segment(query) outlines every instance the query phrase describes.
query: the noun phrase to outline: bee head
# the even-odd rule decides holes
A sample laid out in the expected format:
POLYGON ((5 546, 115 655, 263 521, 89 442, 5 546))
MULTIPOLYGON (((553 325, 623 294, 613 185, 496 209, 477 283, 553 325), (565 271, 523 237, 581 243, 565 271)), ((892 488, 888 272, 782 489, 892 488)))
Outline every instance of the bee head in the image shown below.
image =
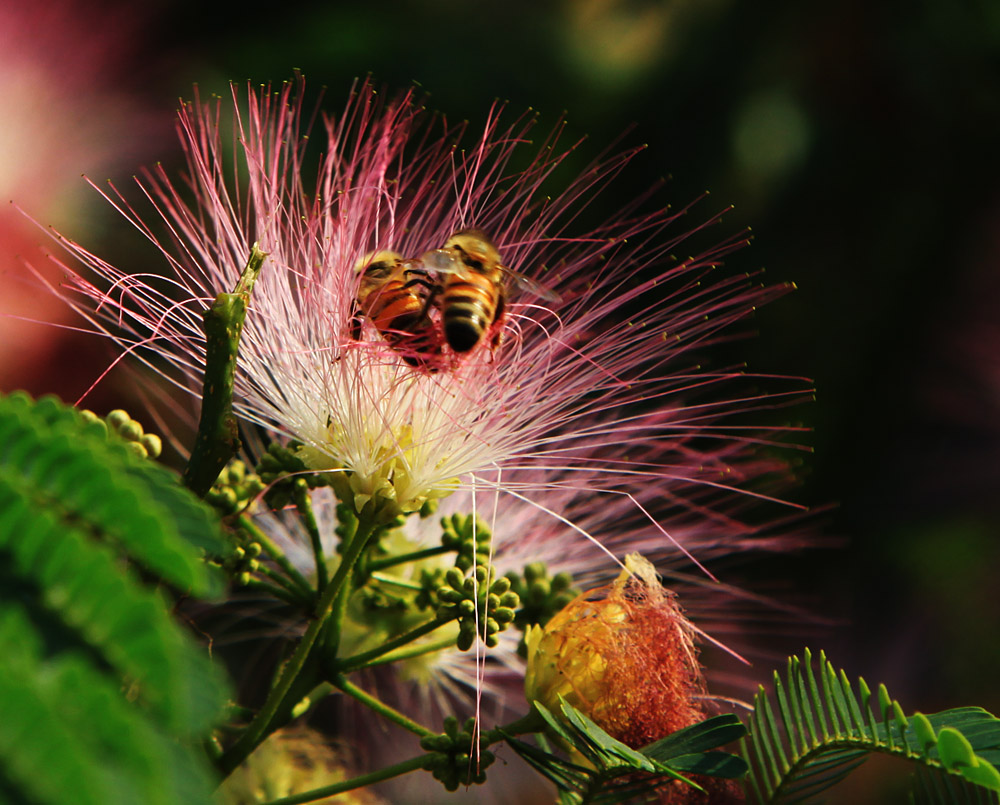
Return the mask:
POLYGON ((381 250, 366 254, 355 263, 354 269, 356 273, 362 273, 366 277, 378 279, 388 277, 402 258, 398 253, 388 250, 381 250))
POLYGON ((462 255, 463 262, 470 268, 478 272, 486 273, 500 264, 501 260, 498 249, 491 239, 483 232, 477 229, 465 229, 452 234, 445 244, 445 249, 454 249, 462 255))

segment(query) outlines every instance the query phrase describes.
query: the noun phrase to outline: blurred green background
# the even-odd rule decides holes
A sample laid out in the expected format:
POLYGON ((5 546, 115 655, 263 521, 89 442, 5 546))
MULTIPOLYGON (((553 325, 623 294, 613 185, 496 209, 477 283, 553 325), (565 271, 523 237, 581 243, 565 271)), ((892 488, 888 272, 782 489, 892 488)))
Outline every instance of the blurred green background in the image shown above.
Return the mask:
MULTIPOLYGON (((22 35, 44 40, 60 25, 73 33, 45 54, 57 67, 48 83, 66 81, 74 101, 46 103, 45 113, 61 138, 46 155, 72 153, 81 130, 103 116, 114 156, 62 167, 59 179, 79 193, 81 171, 123 183, 140 163, 179 161, 170 118, 179 96, 190 98, 192 83, 224 94, 227 80, 282 81, 300 67, 312 88, 327 85, 326 107, 335 111, 354 77, 368 74, 393 90, 418 83, 451 119, 480 120, 495 98, 507 99, 511 110, 539 109, 543 132, 567 110, 570 139, 587 134, 581 165, 612 142, 650 145, 612 193, 596 201, 595 215, 613 215, 617 198, 642 192, 656 175, 672 175, 669 197, 678 206, 709 189, 704 215, 734 203, 725 231, 752 225, 755 243, 727 261, 737 271, 766 267, 771 282, 795 281, 799 290, 757 313, 757 337, 732 348, 754 371, 813 377, 818 400, 792 414, 813 429, 796 501, 830 508, 814 519, 816 534, 844 543, 761 565, 795 600, 838 623, 775 641, 775 652, 801 648, 803 634, 851 673, 885 683, 906 708, 928 711, 972 703, 1000 712, 1000 584, 995 579, 1000 553, 1000 4, 993 2, 748 2, 741 0, 567 0, 561 2, 414 0, 388 3, 299 2, 293 6, 159 2, 142 9, 122 3, 55 3, 45 24, 22 35), (89 89, 79 90, 80 72, 99 58, 89 89)), ((129 268, 131 241, 95 193, 84 194, 68 209, 25 201, 15 185, 0 187, 46 223, 54 223, 118 265, 129 268)), ((19 385, 76 399, 103 363, 80 358, 87 342, 69 340, 3 377, 4 389, 19 385)), ((20 271, 14 252, 5 242, 0 269, 7 278, 20 271)), ((7 352, 40 338, 37 326, 29 336, 4 336, 7 352)), ((7 102, 6 128, 19 122, 7 102)))

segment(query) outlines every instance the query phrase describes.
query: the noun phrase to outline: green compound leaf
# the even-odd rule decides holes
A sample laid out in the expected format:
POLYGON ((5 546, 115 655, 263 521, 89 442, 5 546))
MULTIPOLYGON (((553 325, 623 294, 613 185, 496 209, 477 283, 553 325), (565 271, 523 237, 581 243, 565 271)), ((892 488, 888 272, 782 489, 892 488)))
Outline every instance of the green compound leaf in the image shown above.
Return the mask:
POLYGON ((1000 774, 995 766, 1000 759, 1000 720, 981 708, 965 707, 926 716, 918 713, 907 718, 882 685, 874 698, 864 680, 859 678, 856 692, 844 671, 836 672, 821 651, 817 670, 813 668, 811 652, 807 649, 802 660, 791 656, 784 677, 775 672, 773 694, 769 697, 761 687, 749 725, 750 735, 743 744, 743 756, 751 768, 746 784, 750 801, 762 803, 803 802, 833 786, 875 752, 907 758, 919 770, 912 796, 919 802, 995 802, 1000 788, 1000 774))
POLYGON ((23 395, 0 396, 0 802, 75 803, 208 803, 212 796, 213 778, 200 743, 217 722, 228 691, 220 673, 188 633, 171 618, 165 592, 150 585, 159 579, 183 593, 210 594, 221 588, 220 574, 204 562, 204 553, 220 553, 224 545, 216 517, 163 468, 135 455, 100 423, 86 422, 76 411, 50 399, 35 402, 23 395))
POLYGON ((677 732, 641 750, 635 750, 613 738, 580 711, 563 701, 559 718, 537 701, 533 706, 549 728, 550 734, 564 746, 580 754, 573 761, 508 736, 507 741, 527 762, 556 785, 560 792, 560 802, 587 803, 609 803, 630 801, 667 784, 699 786, 683 775, 689 773, 728 778, 744 776, 748 768, 741 758, 723 752, 707 751, 746 735, 746 730, 735 716, 719 716, 677 732))
POLYGON ((0 750, 4 775, 20 796, 11 796, 9 802, 86 803, 131 803, 172 804, 208 802, 213 782, 206 762, 163 729, 152 717, 133 706, 122 696, 118 684, 100 672, 81 655, 67 651, 46 662, 42 660, 38 635, 25 613, 5 606, 0 612, 0 638, 6 655, 0 661, 0 703, 3 713, 0 728, 0 750))
POLYGON ((168 470, 134 454, 124 445, 106 437, 103 425, 83 422, 78 412, 49 397, 35 402, 25 395, 15 394, 0 399, 0 474, 37 508, 58 508, 63 518, 68 518, 108 540, 119 543, 124 552, 150 572, 183 591, 198 596, 210 596, 222 591, 223 577, 202 561, 202 553, 222 554, 224 543, 213 512, 191 496, 168 470))

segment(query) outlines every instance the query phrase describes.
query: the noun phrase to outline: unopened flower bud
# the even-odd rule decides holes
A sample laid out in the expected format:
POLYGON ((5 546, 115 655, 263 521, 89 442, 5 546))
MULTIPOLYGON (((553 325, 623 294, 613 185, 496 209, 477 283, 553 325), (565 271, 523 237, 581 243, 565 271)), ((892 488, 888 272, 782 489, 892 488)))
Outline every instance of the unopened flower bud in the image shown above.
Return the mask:
POLYGON ((148 458, 148 453, 142 444, 137 441, 126 441, 126 446, 132 453, 140 458, 148 458))
POLYGON ((131 418, 125 409, 115 409, 108 413, 105 419, 109 427, 119 432, 121 428, 131 421, 131 418))
POLYGON ((137 442, 143 437, 143 429, 140 423, 134 420, 130 420, 122 425, 118 430, 121 436, 128 441, 137 442))
POLYGON ((149 433, 144 433, 139 440, 139 444, 143 446, 150 458, 158 458, 162 451, 162 441, 158 435, 149 433))
POLYGON ((613 737, 636 749, 704 718, 696 700, 703 692, 703 682, 692 638, 694 633, 671 593, 662 588, 651 564, 636 553, 626 558, 626 569, 611 586, 577 598, 542 627, 530 627, 525 636, 528 650, 525 689, 528 701, 538 701, 554 712, 559 712, 559 696, 582 711, 613 737))

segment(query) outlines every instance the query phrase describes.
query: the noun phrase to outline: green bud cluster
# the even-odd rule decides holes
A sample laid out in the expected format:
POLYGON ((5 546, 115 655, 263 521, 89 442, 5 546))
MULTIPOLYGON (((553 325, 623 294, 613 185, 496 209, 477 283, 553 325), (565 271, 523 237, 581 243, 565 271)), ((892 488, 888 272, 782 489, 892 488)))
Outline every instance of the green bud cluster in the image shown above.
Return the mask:
POLYGON ((124 440, 129 449, 141 458, 158 458, 162 451, 162 440, 158 435, 151 433, 144 433, 143 426, 137 421, 133 420, 124 409, 114 409, 102 420, 90 410, 82 410, 81 414, 85 421, 92 422, 103 422, 108 432, 116 434, 124 440))
MULTIPOLYGON (((568 573, 562 572, 550 577, 546 566, 540 562, 534 562, 524 567, 523 576, 515 572, 506 573, 505 577, 510 581, 511 588, 520 598, 521 608, 517 611, 514 622, 515 627, 523 631, 529 626, 536 625, 543 626, 570 602, 579 595, 579 591, 572 586, 572 578, 568 573)), ((523 643, 519 650, 523 655, 523 643)))
POLYGON ((406 597, 393 594, 383 589, 376 589, 366 586, 359 589, 352 599, 351 606, 365 615, 371 616, 393 612, 398 613, 406 613, 410 607, 409 601, 406 597))
POLYGON ((327 485, 327 481, 320 475, 308 472, 305 463, 297 456, 298 443, 293 442, 286 446, 272 442, 256 466, 256 472, 269 488, 265 496, 266 503, 273 509, 283 509, 292 501, 294 492, 294 480, 303 479, 311 489, 327 485))
POLYGON ((243 461, 235 460, 225 467, 205 497, 206 501, 215 507, 223 516, 234 514, 242 510, 264 490, 264 483, 258 474, 249 471, 243 461))
POLYGON ((465 577, 459 568, 450 568, 445 575, 445 582, 437 591, 438 605, 436 614, 441 621, 457 620, 459 624, 458 649, 464 651, 470 649, 478 635, 488 647, 493 648, 499 643, 498 634, 513 622, 519 602, 517 594, 510 590, 510 581, 504 577, 494 580, 492 569, 478 565, 473 576, 465 577))
POLYGON ((436 609, 440 603, 438 592, 445 584, 446 569, 442 568, 421 569, 419 575, 419 583, 421 587, 414 600, 415 605, 421 610, 436 609))
POLYGON ((222 561, 222 567, 234 580, 238 586, 245 586, 249 584, 253 574, 259 567, 262 550, 260 543, 247 540, 241 544, 234 544, 230 553, 222 561))
POLYGON ((472 756, 476 722, 475 718, 468 718, 460 730, 458 720, 453 716, 448 716, 444 722, 444 733, 423 737, 420 742, 421 748, 429 753, 422 768, 432 773, 433 777, 440 781, 448 791, 455 791, 460 786, 484 783, 486 778, 485 771, 495 760, 493 753, 487 750, 488 744, 481 735, 479 741, 479 752, 477 757, 472 756))
POLYGON ((456 513, 441 519, 442 533, 442 546, 458 553, 454 565, 464 573, 474 567, 488 564, 492 534, 490 529, 477 517, 465 514, 456 513))

